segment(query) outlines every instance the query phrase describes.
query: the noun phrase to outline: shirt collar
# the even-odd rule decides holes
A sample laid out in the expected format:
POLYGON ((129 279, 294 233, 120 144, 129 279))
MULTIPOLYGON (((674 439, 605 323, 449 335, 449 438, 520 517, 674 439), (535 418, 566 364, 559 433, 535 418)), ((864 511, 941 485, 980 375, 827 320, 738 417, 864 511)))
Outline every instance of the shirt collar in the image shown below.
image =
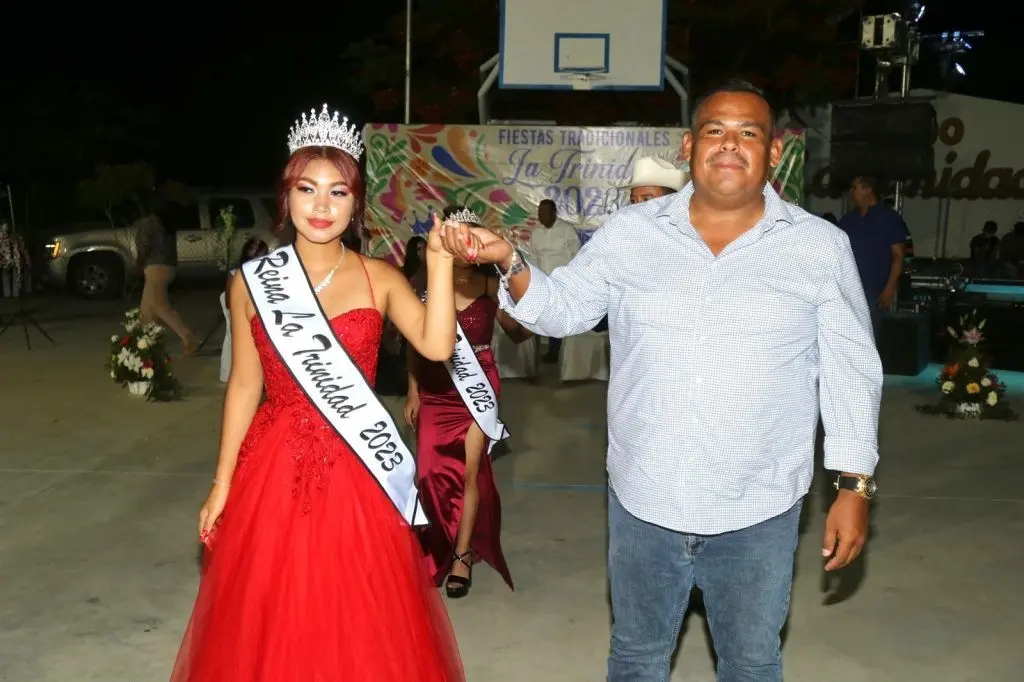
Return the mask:
MULTIPOLYGON (((781 199, 769 182, 766 182, 763 189, 763 195, 765 199, 765 212, 758 226, 763 231, 771 230, 779 221, 792 225, 796 222, 786 202, 781 199)), ((662 210, 655 215, 660 218, 666 218, 674 225, 687 225, 693 227, 689 220, 689 204, 694 192, 693 182, 689 181, 687 185, 673 195, 671 200, 664 203, 662 210)))

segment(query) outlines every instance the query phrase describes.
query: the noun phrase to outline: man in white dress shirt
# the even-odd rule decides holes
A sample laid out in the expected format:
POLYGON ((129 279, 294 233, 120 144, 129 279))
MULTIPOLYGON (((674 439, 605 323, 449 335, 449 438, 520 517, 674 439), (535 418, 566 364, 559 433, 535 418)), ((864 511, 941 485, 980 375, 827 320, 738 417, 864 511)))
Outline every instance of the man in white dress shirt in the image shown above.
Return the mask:
MULTIPOLYGON (((549 275, 555 268, 568 264, 580 249, 580 240, 576 231, 569 223, 558 219, 556 205, 551 199, 543 199, 538 206, 538 225, 532 230, 529 242, 532 259, 541 270, 549 275)), ((548 363, 558 362, 562 338, 550 336, 546 353, 542 360, 548 363)))
MULTIPOLYGON (((838 227, 781 200, 768 183, 769 169, 780 162, 783 147, 774 135, 774 113, 761 92, 748 83, 733 81, 711 93, 698 105, 693 129, 683 139, 692 180, 682 191, 619 210, 596 232, 570 264, 548 275, 526 263, 512 245, 486 230, 472 230, 484 246, 470 254, 480 263, 496 263, 504 281, 498 292, 503 308, 536 333, 561 336, 584 332, 608 314, 612 364, 608 395, 609 557, 613 625, 608 670, 609 682, 665 682, 692 586, 701 587, 717 657, 719 682, 781 682, 780 632, 788 613, 801 505, 813 478, 813 456, 819 413, 825 430, 825 464, 838 490, 826 520, 822 549, 825 570, 837 570, 856 558, 865 544, 878 450, 877 425, 883 374, 871 331, 870 315, 849 240, 838 227)), ((447 249, 464 255, 469 225, 445 227, 447 249)))

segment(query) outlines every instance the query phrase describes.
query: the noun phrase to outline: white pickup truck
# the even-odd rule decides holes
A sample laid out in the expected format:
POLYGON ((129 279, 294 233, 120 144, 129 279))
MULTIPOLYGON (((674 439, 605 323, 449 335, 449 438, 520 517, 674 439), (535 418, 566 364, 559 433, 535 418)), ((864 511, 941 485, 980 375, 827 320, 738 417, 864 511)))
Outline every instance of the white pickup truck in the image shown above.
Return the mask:
MULTIPOLYGON (((219 191, 198 193, 189 205, 177 207, 164 219, 172 221, 177 237, 178 265, 176 279, 180 281, 216 278, 220 270, 224 252, 217 229, 218 217, 222 209, 232 207, 236 220, 236 226, 230 249, 229 263, 233 264, 240 257, 242 245, 251 237, 261 238, 273 249, 278 244, 273 230, 277 212, 276 199, 272 194, 247 191, 219 191)), ((106 227, 53 235, 46 241, 43 275, 51 286, 88 299, 116 298, 122 294, 127 284, 140 273, 136 272, 135 227, 106 227)))

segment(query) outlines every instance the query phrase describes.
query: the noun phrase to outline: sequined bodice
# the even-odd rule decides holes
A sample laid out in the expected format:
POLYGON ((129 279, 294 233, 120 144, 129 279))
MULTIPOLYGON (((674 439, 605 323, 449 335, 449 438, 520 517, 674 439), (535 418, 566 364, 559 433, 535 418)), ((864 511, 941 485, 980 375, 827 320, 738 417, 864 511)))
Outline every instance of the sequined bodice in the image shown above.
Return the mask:
MULTIPOLYGON (((325 490, 329 484, 332 469, 338 458, 352 456, 346 444, 311 403, 278 355, 261 321, 254 317, 251 326, 254 342, 261 361, 267 398, 256 414, 240 450, 236 476, 247 468, 250 457, 258 452, 264 435, 272 430, 287 429, 287 446, 273 455, 287 457, 294 461, 293 494, 300 500, 303 512, 310 512, 315 492, 325 490)), ((372 387, 375 381, 383 322, 381 314, 375 308, 362 308, 349 311, 330 320, 332 330, 372 387)))
MULTIPOLYGON (((383 320, 380 313, 374 308, 357 308, 330 319, 330 324, 336 336, 365 376, 371 387, 375 382, 380 342, 383 329, 383 320)), ((281 360, 267 334, 262 322, 254 315, 252 322, 253 337, 262 365, 268 402, 277 407, 299 404, 311 414, 319 415, 281 360)))
POLYGON ((457 319, 471 344, 475 346, 489 345, 492 340, 495 319, 497 311, 497 301, 490 296, 485 295, 479 297, 463 310, 457 312, 457 319))
MULTIPOLYGON (((497 310, 497 302, 490 296, 482 295, 465 308, 457 313, 457 319, 469 342, 474 348, 479 362, 485 370, 494 364, 494 357, 490 345, 492 341, 497 310)), ((422 391, 439 394, 455 391, 454 385, 444 364, 439 362, 430 362, 417 355, 416 374, 422 391)))

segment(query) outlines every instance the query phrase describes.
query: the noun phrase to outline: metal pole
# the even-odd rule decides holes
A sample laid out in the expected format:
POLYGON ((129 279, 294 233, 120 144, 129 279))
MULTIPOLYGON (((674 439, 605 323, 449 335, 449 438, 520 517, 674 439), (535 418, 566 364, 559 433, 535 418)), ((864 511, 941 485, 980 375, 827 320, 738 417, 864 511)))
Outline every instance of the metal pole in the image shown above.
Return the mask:
MULTIPOLYGON (((917 34, 915 29, 911 27, 906 53, 902 61, 901 68, 901 72, 900 95, 901 103, 905 102, 910 93, 910 80, 912 64, 916 55, 916 48, 917 34)), ((894 197, 894 210, 902 216, 904 198, 903 185, 903 180, 896 182, 894 197)))
POLYGON ((406 41, 405 64, 405 96, 404 123, 409 125, 411 116, 411 60, 412 42, 411 38, 412 20, 413 0, 407 0, 406 5, 406 26, 405 37, 406 41))
POLYGON ((496 59, 489 73, 486 76, 478 92, 478 113, 480 125, 486 125, 489 116, 487 102, 487 94, 497 79, 499 74, 499 70, 496 59))

